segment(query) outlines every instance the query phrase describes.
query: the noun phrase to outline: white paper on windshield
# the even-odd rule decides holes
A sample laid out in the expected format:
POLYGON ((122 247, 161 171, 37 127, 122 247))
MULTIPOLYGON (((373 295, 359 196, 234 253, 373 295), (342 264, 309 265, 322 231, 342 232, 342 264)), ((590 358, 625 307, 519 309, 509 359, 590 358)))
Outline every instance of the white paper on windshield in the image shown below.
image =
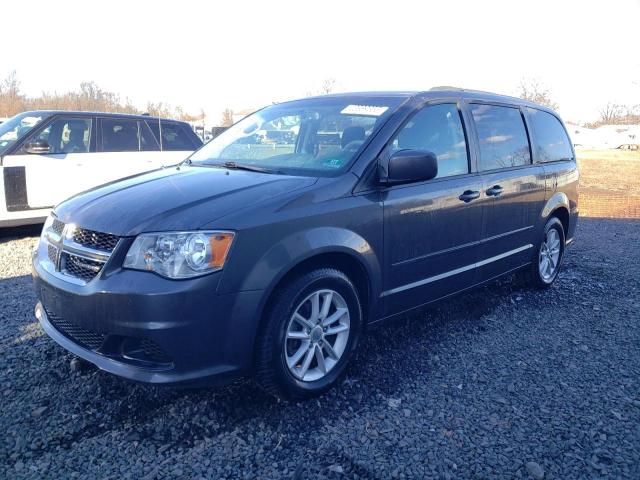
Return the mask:
POLYGON ((357 105, 349 105, 341 111, 341 114, 350 115, 378 116, 382 115, 389 107, 385 106, 357 105))

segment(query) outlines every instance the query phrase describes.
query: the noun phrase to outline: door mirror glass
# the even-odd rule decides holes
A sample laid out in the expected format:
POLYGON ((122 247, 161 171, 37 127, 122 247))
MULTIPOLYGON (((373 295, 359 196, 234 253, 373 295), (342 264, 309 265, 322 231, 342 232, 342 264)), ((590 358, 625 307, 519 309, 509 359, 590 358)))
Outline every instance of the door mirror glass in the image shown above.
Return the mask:
POLYGON ((23 148, 26 153, 33 154, 46 154, 51 152, 50 146, 46 140, 37 139, 26 143, 23 148))
POLYGON ((398 151, 393 153, 389 160, 387 177, 384 183, 389 184, 396 184, 416 182, 429 180, 435 178, 438 173, 438 163, 436 155, 432 151, 412 150, 408 149, 398 151))

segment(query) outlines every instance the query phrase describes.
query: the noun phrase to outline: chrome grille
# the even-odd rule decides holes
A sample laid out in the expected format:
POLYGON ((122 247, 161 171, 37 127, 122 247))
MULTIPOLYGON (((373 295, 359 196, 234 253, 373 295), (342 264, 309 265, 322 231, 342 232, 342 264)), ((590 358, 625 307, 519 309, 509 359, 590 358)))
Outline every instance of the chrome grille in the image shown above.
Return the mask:
POLYGON ((61 236, 63 232, 65 224, 61 221, 55 218, 51 227, 51 230, 59 236, 61 236))
POLYGON ((58 263, 58 248, 52 244, 48 244, 47 247, 49 260, 55 265, 58 263))
POLYGON ((120 237, 114 235, 81 228, 75 228, 73 235, 73 241, 86 247, 111 252, 115 247, 120 237))
POLYGON ((79 278, 87 282, 93 279, 100 271, 105 263, 93 260, 64 252, 63 251, 60 270, 67 275, 79 278))
POLYGON ((92 350, 98 350, 102 345, 107 335, 103 333, 93 332, 72 322, 62 318, 45 308, 45 311, 50 322, 58 331, 71 340, 83 346, 92 350))
POLYGON ((42 240, 46 245, 46 253, 43 249, 42 258, 46 256, 47 270, 66 279, 71 282, 83 285, 95 278, 100 272, 119 241, 119 237, 115 235, 77 227, 72 224, 67 224, 55 218, 49 227, 43 232, 42 240))

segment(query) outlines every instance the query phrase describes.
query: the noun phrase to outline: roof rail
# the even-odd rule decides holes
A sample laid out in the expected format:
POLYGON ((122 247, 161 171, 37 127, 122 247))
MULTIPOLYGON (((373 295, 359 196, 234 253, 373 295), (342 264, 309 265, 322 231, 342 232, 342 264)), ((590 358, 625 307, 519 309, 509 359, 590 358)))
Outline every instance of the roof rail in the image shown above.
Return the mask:
POLYGON ((457 91, 477 93, 481 93, 493 95, 497 95, 496 93, 485 91, 473 89, 464 88, 460 87, 448 86, 437 86, 430 88, 430 91, 457 91))

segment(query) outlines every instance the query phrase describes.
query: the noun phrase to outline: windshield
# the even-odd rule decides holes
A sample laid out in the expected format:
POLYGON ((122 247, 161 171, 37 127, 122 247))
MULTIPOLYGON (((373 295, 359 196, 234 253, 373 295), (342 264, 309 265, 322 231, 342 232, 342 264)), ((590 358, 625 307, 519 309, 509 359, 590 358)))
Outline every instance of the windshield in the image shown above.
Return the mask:
POLYGON ((4 154, 13 144, 23 137, 34 127, 50 115, 49 113, 37 112, 24 112, 26 113, 19 114, 0 124, 0 155, 4 154))
POLYGON ((270 106, 248 116, 209 142, 189 158, 194 165, 221 165, 255 167, 268 171, 295 175, 332 176, 346 169, 377 126, 381 124, 404 99, 397 97, 323 97, 296 101, 270 106))

